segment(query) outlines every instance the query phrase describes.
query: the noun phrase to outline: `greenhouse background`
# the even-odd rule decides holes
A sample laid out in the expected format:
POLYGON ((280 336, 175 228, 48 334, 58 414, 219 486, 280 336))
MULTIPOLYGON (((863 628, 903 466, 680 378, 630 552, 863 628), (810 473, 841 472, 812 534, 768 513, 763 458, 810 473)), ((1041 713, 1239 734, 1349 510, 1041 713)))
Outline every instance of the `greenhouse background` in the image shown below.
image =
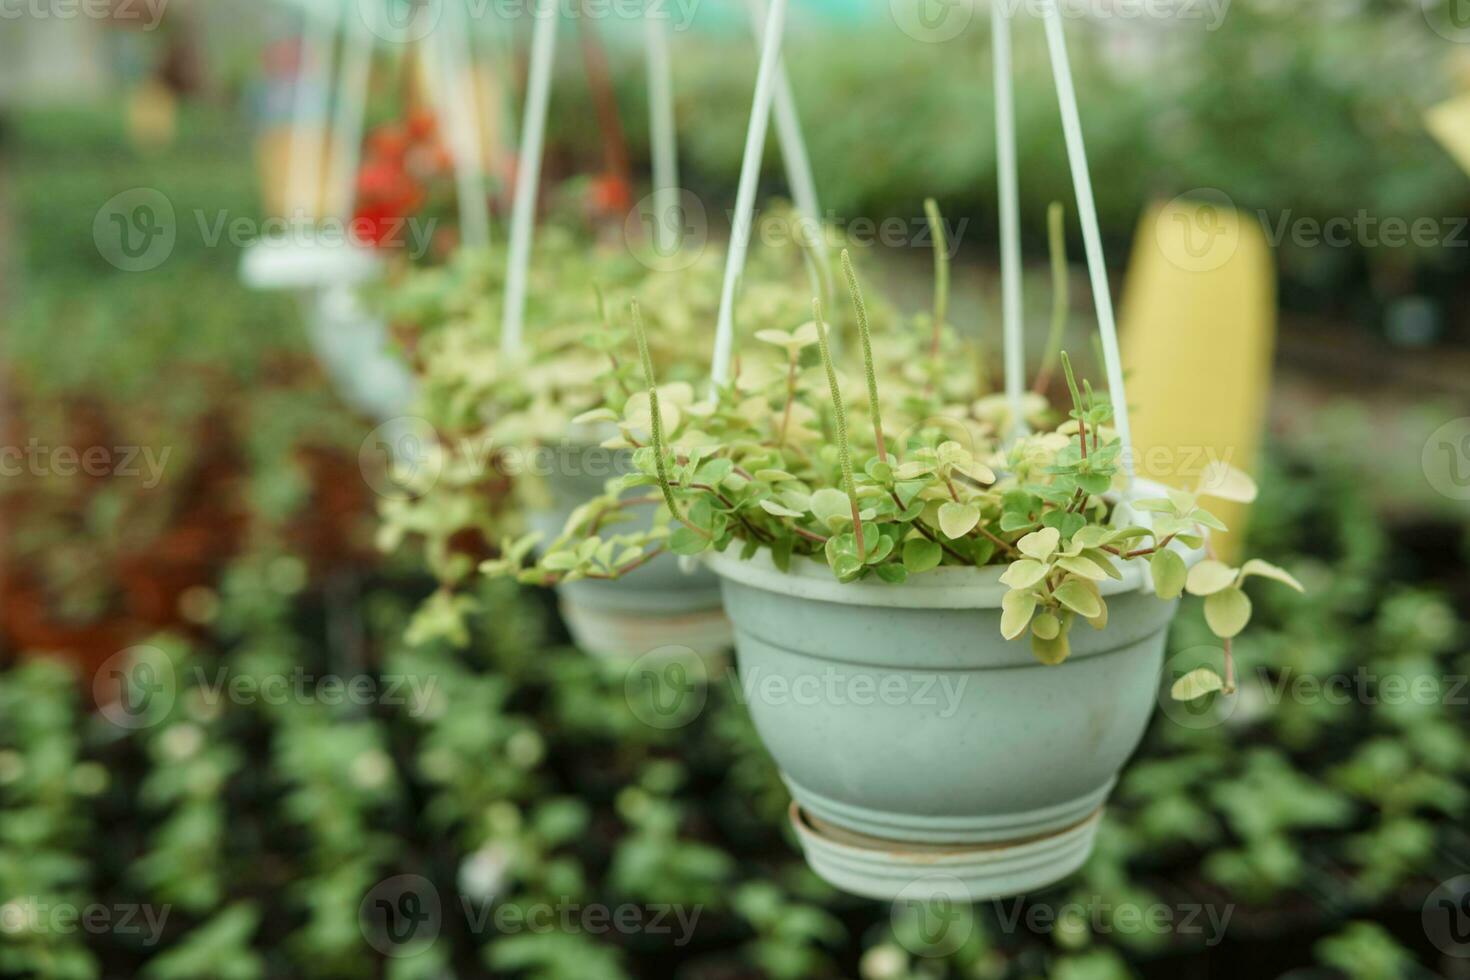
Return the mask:
MULTIPOLYGON (((1096 211, 1093 238, 1048 41, 1050 0, 560 0, 546 60, 544 146, 536 138, 539 19, 530 0, 0 0, 0 977, 772 979, 1470 978, 1470 11, 1461 0, 1074 0, 1060 9, 1096 211), (1115 391, 1108 327, 1114 302, 1138 476, 1188 490, 1218 467, 1248 472, 1260 491, 1223 505, 1207 562, 1259 559, 1303 589, 1239 577, 1251 626, 1223 643, 1229 689, 1185 702, 1170 681, 1221 668, 1219 619, 1193 578, 1168 631, 1165 674, 1079 869, 1022 894, 867 898, 824 875, 762 713, 762 691, 716 600, 681 634, 680 588, 634 567, 623 580, 645 606, 608 612, 605 586, 540 551, 567 521, 524 465, 565 466, 563 390, 620 391, 603 423, 643 454, 650 506, 736 477, 672 452, 676 488, 651 464, 660 437, 715 440, 722 409, 698 407, 723 321, 729 321, 735 380, 761 378, 758 354, 790 346, 796 429, 839 481, 847 399, 855 454, 871 454, 864 347, 839 255, 847 251, 868 296, 881 382, 976 404, 963 438, 1032 425, 1087 444, 1094 394, 1115 391), (992 32, 1010 28, 1015 167, 1008 166, 992 32), (505 367, 509 324, 557 357, 505 367), (746 153, 763 77, 775 85, 770 133, 746 153), (761 67, 775 12, 784 14, 783 79, 761 67), (724 264, 743 230, 754 240, 741 276, 724 264), (485 407, 522 386, 531 393, 502 420, 485 407), (801 344, 814 293, 832 321, 801 344)), ((800 542, 857 538, 854 574, 818 545, 814 563, 880 588, 849 471, 853 519, 774 493, 758 520, 693 508, 655 525, 655 550, 735 533, 728 560, 795 518, 800 542)), ((941 562, 990 562, 946 517, 908 541, 941 562)), ((932 747, 935 771, 985 770, 996 747, 973 741, 932 747)), ((1061 704, 1015 725, 1033 742, 1096 718, 1061 704)), ((995 457, 966 456, 953 502, 1009 476, 995 457)), ((809 742, 857 767, 811 706, 809 742)), ((1088 751, 1080 739, 1035 768, 1060 773, 1088 751)), ((890 483, 880 434, 864 480, 890 483)), ((601 471, 562 511, 603 492, 601 471)), ((748 484, 790 479, 774 466, 748 484)))

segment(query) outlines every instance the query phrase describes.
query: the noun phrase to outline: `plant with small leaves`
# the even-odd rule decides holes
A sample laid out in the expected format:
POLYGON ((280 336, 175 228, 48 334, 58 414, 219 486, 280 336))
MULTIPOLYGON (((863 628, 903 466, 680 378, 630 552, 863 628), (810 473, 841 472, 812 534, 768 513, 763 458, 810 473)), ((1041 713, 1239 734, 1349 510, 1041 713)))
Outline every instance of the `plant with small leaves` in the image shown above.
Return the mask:
POLYGON ((1207 619, 1228 646, 1224 689, 1231 683, 1228 643, 1242 623, 1239 583, 1253 574, 1296 584, 1287 573, 1261 562, 1247 563, 1226 582, 1211 573, 1218 563, 1204 562, 1191 571, 1187 562, 1223 524, 1197 503, 1200 496, 1248 500, 1255 492, 1248 477, 1226 467, 1211 467, 1194 493, 1175 490, 1158 499, 1133 499, 1109 402, 1077 377, 1065 351, 1059 358, 1073 405, 1061 425, 1006 442, 1009 431, 979 413, 977 403, 940 406, 878 370, 857 281, 845 253, 844 268, 862 336, 862 389, 845 378, 832 353, 820 299, 813 303, 813 319, 790 329, 761 329, 736 378, 699 402, 688 385, 660 382, 648 350, 647 331, 636 305, 630 311, 644 376, 642 390, 591 416, 619 430, 607 446, 633 449, 634 473, 609 482, 606 495, 584 506, 535 564, 520 568, 526 542, 506 542, 507 558, 485 566, 487 571, 541 583, 620 575, 666 550, 689 557, 738 546, 742 559, 764 552, 783 571, 799 560, 823 561, 843 583, 874 577, 895 585, 940 566, 1004 567, 1001 631, 1008 640, 1028 635, 1034 655, 1046 664, 1060 664, 1070 655, 1070 632, 1078 618, 1101 630, 1109 620, 1103 582, 1122 579, 1126 566, 1148 575, 1161 601, 1211 588, 1207 619), (633 506, 659 506, 668 522, 641 533, 605 534, 633 506), (886 439, 882 419, 897 421, 900 439, 886 439), (820 364, 803 369, 802 356, 814 345, 820 364), (891 384, 902 397, 882 400, 891 384), (628 498, 640 486, 651 493, 628 498))

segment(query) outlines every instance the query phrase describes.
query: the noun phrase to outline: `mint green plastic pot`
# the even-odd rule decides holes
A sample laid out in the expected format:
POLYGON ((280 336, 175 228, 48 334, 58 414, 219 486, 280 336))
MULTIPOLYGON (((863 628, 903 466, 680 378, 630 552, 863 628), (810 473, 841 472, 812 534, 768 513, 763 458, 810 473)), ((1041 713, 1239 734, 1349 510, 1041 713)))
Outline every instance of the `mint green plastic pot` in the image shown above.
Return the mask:
MULTIPOLYGON (((560 608, 575 642, 583 651, 606 656, 638 656, 660 647, 683 646, 703 655, 721 656, 732 642, 730 626, 723 612, 719 580, 709 569, 697 564, 686 571, 675 556, 666 554, 616 580, 582 580, 557 586, 560 608)), ((542 467, 551 505, 531 515, 529 524, 549 541, 559 535, 575 508, 601 494, 608 478, 628 471, 628 461, 599 450, 580 447, 546 453, 542 467)), ((635 520, 617 525, 616 531, 634 532, 651 528, 657 509, 650 505, 637 507, 635 520)))
POLYGON ((726 611, 733 624, 741 692, 758 732, 805 816, 796 826, 812 865, 832 882, 857 893, 890 898, 926 868, 966 869, 977 899, 1029 890, 1059 879, 1079 867, 1090 851, 1098 813, 1145 729, 1156 704, 1168 628, 1178 605, 1153 596, 1145 561, 1124 563, 1122 580, 1100 583, 1109 607, 1109 625, 1100 632, 1079 621, 1071 632, 1072 656, 1061 666, 1048 667, 1035 660, 1026 637, 1008 642, 1000 634, 1001 568, 940 568, 895 586, 880 581, 839 584, 825 565, 803 558, 783 574, 763 551, 747 562, 730 553, 708 559, 722 581, 726 611))

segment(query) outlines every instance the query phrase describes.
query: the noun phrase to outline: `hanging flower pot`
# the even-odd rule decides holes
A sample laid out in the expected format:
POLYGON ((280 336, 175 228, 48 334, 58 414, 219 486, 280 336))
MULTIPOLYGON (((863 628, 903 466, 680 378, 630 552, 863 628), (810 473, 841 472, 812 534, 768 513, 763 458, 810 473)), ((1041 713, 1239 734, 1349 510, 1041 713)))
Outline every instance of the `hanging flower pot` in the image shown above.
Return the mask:
MULTIPOLYGON (((1021 397, 997 400, 944 382, 948 365, 965 363, 964 342, 945 321, 943 289, 923 330, 872 335, 854 269, 843 253, 862 373, 839 376, 820 302, 813 302, 814 319, 791 330, 760 329, 736 376, 705 402, 668 406, 674 386, 657 384, 639 309, 630 309, 647 389, 593 416, 620 428, 636 468, 591 509, 573 516, 524 576, 613 577, 669 554, 702 555, 719 578, 734 631, 740 682, 756 728, 792 790, 794 826, 813 868, 838 887, 879 898, 964 895, 976 900, 1037 889, 1074 871, 1088 856, 1106 798, 1151 717, 1160 682, 1166 634, 1184 590, 1205 597, 1206 619, 1225 645, 1224 677, 1204 668, 1180 679, 1171 693, 1185 700, 1233 687, 1230 642, 1251 616, 1242 582, 1254 574, 1296 584, 1287 573, 1258 561, 1234 569, 1206 557, 1206 534, 1222 526, 1200 498, 1250 499, 1255 490, 1246 476, 1221 465, 1208 469, 1194 493, 1134 480, 1109 401, 1078 380, 1064 351, 1059 356, 1071 409, 1027 433, 1018 421, 1041 415, 1021 397), (604 531, 632 509, 635 492, 662 504, 648 530, 604 531)), ((516 568, 529 549, 521 544, 492 572, 516 568)))
MULTIPOLYGON (((1106 628, 1074 632, 1065 667, 1043 664, 1024 638, 1006 639, 1002 630, 1010 593, 1001 567, 939 567, 895 585, 881 581, 841 582, 823 562, 794 558, 783 573, 764 552, 744 561, 727 552, 708 559, 722 580, 726 610, 735 626, 742 691, 759 735, 779 765, 793 796, 793 822, 810 863, 826 879, 853 893, 888 899, 932 874, 944 884, 958 879, 974 899, 1028 892, 1057 880, 1078 868, 1089 855, 1103 805, 1124 762, 1138 745, 1155 705, 1168 628, 1178 602, 1157 600, 1145 558, 1117 564, 1118 577, 1096 584, 1108 610, 1106 628)), ((1203 552, 1180 549, 1180 559, 1193 564, 1203 552)))
MULTIPOLYGON (((719 304, 722 255, 713 249, 692 257, 680 277, 652 271, 625 251, 591 249, 564 228, 544 227, 527 303, 528 329, 522 347, 508 351, 494 328, 504 308, 506 290, 462 262, 447 269, 418 269, 395 280, 383 303, 395 321, 415 323, 414 360, 419 391, 410 413, 421 416, 444 458, 414 502, 386 508, 384 540, 393 543, 409 535, 427 537, 433 569, 452 591, 475 570, 473 565, 435 557, 456 552, 452 539, 468 530, 500 552, 485 567, 519 573, 522 558, 555 550, 604 512, 617 509, 619 518, 602 528, 615 560, 625 552, 613 538, 622 534, 638 540, 667 531, 668 520, 647 489, 610 492, 607 483, 631 473, 634 447, 611 422, 623 419, 595 409, 612 401, 630 409, 628 419, 639 442, 647 435, 648 396, 641 391, 638 359, 625 355, 632 338, 615 311, 636 297, 658 310, 651 358, 675 380, 664 386, 666 414, 693 406, 695 387, 705 371, 701 330, 719 304), (488 514, 482 488, 490 474, 514 484, 513 497, 488 514), (564 283, 596 284, 570 290, 564 283)), ((686 647, 718 668, 732 642, 715 575, 694 560, 662 553, 639 558, 636 568, 600 566, 594 553, 576 568, 536 567, 519 576, 524 583, 556 588, 564 621, 578 647, 601 656, 637 656, 661 647, 686 647)), ((752 264, 774 280, 740 307, 752 322, 795 317, 808 301, 809 278, 793 250, 771 250, 752 264)))
POLYGON ((345 402, 368 416, 381 420, 393 419, 406 413, 415 395, 416 385, 402 355, 394 348, 386 322, 369 311, 354 288, 339 284, 322 289, 317 295, 308 320, 309 339, 317 359, 345 402))
MULTIPOLYGON (((562 616, 575 643, 586 652, 604 656, 636 656, 663 647, 685 647, 714 662, 731 646, 730 627, 722 608, 719 581, 709 569, 691 563, 686 571, 676 556, 665 554, 652 558, 634 574, 612 578, 576 578, 555 584, 562 616)), ((629 472, 628 453, 582 444, 546 455, 553 468, 545 475, 546 505, 529 513, 529 525, 548 542, 556 541, 570 521, 575 527, 590 506, 595 509, 604 497, 606 480, 629 472)), ((618 528, 637 534, 652 532, 658 508, 647 504, 627 508, 628 521, 618 528)))

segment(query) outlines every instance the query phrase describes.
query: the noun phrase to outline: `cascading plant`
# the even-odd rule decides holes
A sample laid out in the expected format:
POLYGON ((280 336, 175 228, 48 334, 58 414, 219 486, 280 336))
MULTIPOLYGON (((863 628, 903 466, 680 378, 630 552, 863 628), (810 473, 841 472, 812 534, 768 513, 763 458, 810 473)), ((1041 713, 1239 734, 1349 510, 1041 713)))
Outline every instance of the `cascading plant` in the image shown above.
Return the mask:
POLYGON ((579 421, 617 426, 606 447, 632 447, 635 472, 608 482, 607 493, 580 508, 528 566, 537 537, 505 541, 501 557, 481 565, 484 572, 541 584, 623 576, 666 551, 689 558, 738 546, 742 560, 764 552, 783 572, 802 559, 822 560, 841 583, 873 579, 896 585, 939 568, 1004 566, 1001 630, 1007 640, 1028 635, 1035 658, 1052 665, 1066 661, 1078 620, 1099 631, 1108 623, 1108 605, 1098 583, 1122 577, 1121 564, 1146 561, 1156 597, 1169 602, 1186 592, 1204 597, 1205 619, 1224 647, 1223 676, 1205 667, 1177 680, 1173 694, 1182 700, 1235 689, 1231 643, 1250 620, 1251 605, 1242 585, 1255 576, 1302 588, 1288 572, 1257 559, 1236 568, 1200 555, 1210 530, 1226 529, 1200 498, 1251 501, 1256 489, 1248 476, 1223 464, 1207 468, 1196 489, 1140 499, 1131 492, 1110 403, 1077 377, 1064 351, 1059 358, 1072 404, 1061 423, 1016 436, 991 397, 951 405, 936 399, 933 375, 879 369, 861 287, 844 251, 843 268, 861 344, 862 378, 846 378, 834 360, 821 301, 814 301, 809 322, 755 332, 762 349, 744 356, 733 379, 699 401, 687 385, 659 384, 638 303, 627 312, 642 364, 644 389, 580 416, 579 421), (640 507, 658 507, 662 515, 649 530, 618 533, 618 525, 640 507))

